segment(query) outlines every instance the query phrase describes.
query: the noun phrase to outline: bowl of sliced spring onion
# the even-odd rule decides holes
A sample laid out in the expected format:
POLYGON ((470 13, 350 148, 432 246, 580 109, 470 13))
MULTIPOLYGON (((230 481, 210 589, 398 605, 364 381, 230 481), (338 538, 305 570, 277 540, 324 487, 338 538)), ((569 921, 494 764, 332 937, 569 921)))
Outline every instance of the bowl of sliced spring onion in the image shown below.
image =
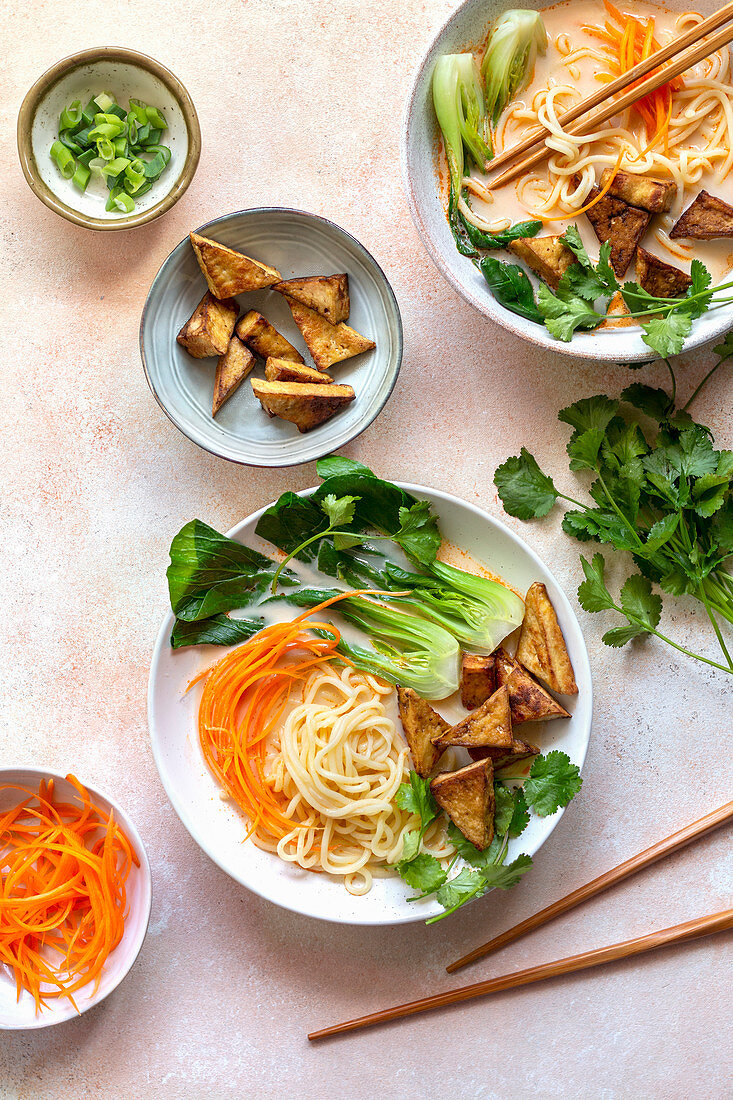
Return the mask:
POLYGON ((22 170, 31 189, 50 209, 78 225, 95 230, 129 229, 153 220, 171 208, 188 187, 198 164, 201 146, 200 128, 193 102, 181 82, 163 65, 136 51, 119 48, 100 48, 83 51, 60 61, 40 77, 26 95, 18 116, 17 141, 22 170))

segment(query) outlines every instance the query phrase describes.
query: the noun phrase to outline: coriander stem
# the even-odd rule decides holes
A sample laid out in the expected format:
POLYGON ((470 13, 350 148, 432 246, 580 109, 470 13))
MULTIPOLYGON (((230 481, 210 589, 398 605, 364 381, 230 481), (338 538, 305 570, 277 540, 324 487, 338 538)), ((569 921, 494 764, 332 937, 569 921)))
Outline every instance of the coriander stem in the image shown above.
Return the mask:
POLYGON ((718 624, 713 614, 703 584, 698 587, 699 594, 715 632, 721 649, 728 663, 731 672, 733 672, 733 662, 724 640, 718 624))
POLYGON ((733 675, 733 668, 728 667, 698 654, 696 654, 676 643, 671 639, 655 629, 646 627, 647 631, 660 639, 664 641, 676 650, 694 659, 704 663, 719 670, 733 675))
POLYGON ((621 511, 618 507, 615 501, 609 492, 599 468, 595 467, 600 482, 607 497, 613 509, 628 529, 641 549, 643 547, 643 543, 634 527, 625 515, 621 511))

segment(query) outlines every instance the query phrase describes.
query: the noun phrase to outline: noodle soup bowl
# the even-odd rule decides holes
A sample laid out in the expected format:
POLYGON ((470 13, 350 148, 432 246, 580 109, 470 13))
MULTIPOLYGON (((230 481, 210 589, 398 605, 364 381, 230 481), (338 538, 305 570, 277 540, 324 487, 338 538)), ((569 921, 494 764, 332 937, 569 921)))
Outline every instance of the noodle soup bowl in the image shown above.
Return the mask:
MULTIPOLYGON (((411 903, 414 892, 394 871, 375 878, 370 892, 358 895, 348 892, 340 877, 307 871, 246 840, 247 822, 234 804, 227 798, 207 766, 198 737, 198 710, 202 692, 201 682, 188 690, 191 681, 224 656, 222 647, 204 646, 170 649, 173 615, 167 615, 161 626, 153 654, 149 680, 148 711, 152 750, 163 784, 176 813, 199 845, 228 875, 257 894, 285 908, 322 920, 349 924, 388 925, 424 920, 444 911, 433 898, 411 903)), ((562 702, 572 714, 568 721, 543 723, 537 737, 543 752, 562 750, 581 768, 589 742, 592 712, 592 686, 588 657, 580 626, 570 604, 553 574, 529 546, 500 522, 472 504, 426 487, 399 484, 417 498, 429 501, 437 515, 450 562, 461 568, 467 555, 523 593, 534 580, 544 582, 555 607, 574 668, 579 694, 562 702)), ((522 853, 534 855, 556 827, 564 812, 560 810, 549 818, 533 817, 522 836, 510 842, 508 860, 522 853)), ((230 530, 228 536, 273 558, 274 548, 254 533, 264 507, 230 530)), ((455 723, 465 716, 457 694, 434 704, 447 720, 455 723)), ((336 615, 332 616, 348 642, 364 642, 364 638, 336 615)), ((384 705, 399 732, 400 724, 394 691, 384 705)), ((275 615, 279 621, 291 621, 298 611, 282 603, 275 615)), ((485 918, 491 913, 491 899, 475 912, 485 918)), ((304 583, 322 586, 326 578, 308 576, 304 583)))
MULTIPOLYGON (((99 1004, 122 982, 137 959, 147 932, 152 903, 152 880, 150 866, 140 834, 130 816, 117 802, 88 783, 81 780, 95 802, 106 812, 111 812, 124 831, 139 859, 139 866, 132 866, 126 882, 127 912, 122 940, 106 959, 99 986, 95 991, 93 980, 73 995, 77 1008, 65 996, 48 999, 46 1008, 36 1014, 33 997, 25 989, 18 1000, 14 980, 9 970, 0 963, 0 1030, 24 1030, 45 1028, 74 1018, 99 1004)), ((15 788, 19 786, 37 791, 41 781, 53 780, 55 792, 63 801, 76 802, 79 794, 63 774, 51 770, 22 766, 0 767, 0 815, 15 805, 25 797, 15 788)))
MULTIPOLYGON (((435 62, 445 54, 481 50, 486 40, 489 29, 507 7, 498 0, 466 0, 453 13, 436 34, 415 74, 404 117, 401 146, 403 180, 412 216, 427 252, 442 274, 461 296, 485 316, 515 335, 541 348, 579 358, 628 362, 649 362, 658 357, 642 339, 642 330, 636 326, 602 329, 591 332, 576 332, 568 343, 556 339, 542 325, 519 316, 499 304, 477 267, 457 250, 446 216, 448 185, 440 132, 433 109, 431 83, 435 62)), ((722 335, 733 325, 733 304, 712 311, 695 320, 682 351, 689 351, 722 335)), ((662 10, 680 14, 691 9, 689 5, 674 0, 662 10)), ((710 0, 705 0, 694 8, 706 16, 715 9, 710 0)), ((504 252, 491 253, 500 260, 517 263, 513 257, 504 252)), ((530 1, 524 7, 543 11, 550 6, 530 1)), ((562 233, 567 222, 551 224, 551 233, 562 233)), ((631 281, 635 278, 632 263, 624 278, 631 281)), ((691 193, 692 198, 704 184, 700 184, 691 193)), ((596 241, 591 231, 589 240, 596 241)))

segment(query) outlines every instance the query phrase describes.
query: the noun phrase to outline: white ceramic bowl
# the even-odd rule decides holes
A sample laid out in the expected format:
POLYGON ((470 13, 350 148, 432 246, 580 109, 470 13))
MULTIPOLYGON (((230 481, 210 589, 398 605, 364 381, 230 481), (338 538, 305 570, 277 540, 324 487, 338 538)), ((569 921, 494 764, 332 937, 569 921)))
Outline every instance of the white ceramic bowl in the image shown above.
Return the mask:
MULTIPOLYGON (((358 898, 349 894, 340 881, 327 875, 307 872, 244 840, 247 825, 234 806, 220 797, 220 789, 207 767, 200 749, 196 727, 200 688, 185 692, 189 681, 223 654, 218 647, 196 647, 173 651, 168 642, 174 620, 169 613, 162 624, 154 650, 149 680, 148 713, 153 753, 164 787, 179 818, 203 850, 231 877, 258 894, 283 907, 319 919, 347 924, 386 925, 422 920, 443 911, 436 901, 408 902, 412 890, 395 875, 375 879, 371 892, 358 898)), ((582 767, 589 741, 592 712, 592 687, 588 656, 578 621, 567 599, 550 570, 522 540, 501 523, 473 505, 443 493, 411 484, 401 487, 434 505, 445 540, 462 549, 524 592, 535 579, 546 583, 566 639, 580 694, 562 703, 571 711, 571 719, 538 724, 527 738, 537 741, 543 752, 558 749, 567 752, 573 762, 582 767)), ((561 811, 542 820, 534 815, 521 837, 509 843, 509 860, 524 852, 534 855, 559 823, 561 811)), ((229 536, 272 556, 275 549, 254 534, 263 508, 229 531, 229 536)), ((451 702, 435 704, 450 718, 451 705, 457 721, 464 712, 451 702)), ((482 918, 488 918, 492 904, 490 899, 480 902, 482 918)), ((392 717, 399 722, 394 704, 392 717)))
MULTIPOLYGON (((428 252, 441 273, 466 300, 483 314, 513 333, 542 348, 576 357, 621 362, 647 362, 658 358, 642 340, 640 329, 630 327, 575 334, 571 342, 566 343, 554 338, 543 326, 518 316, 500 305, 493 296, 481 274, 470 260, 458 252, 447 221, 439 178, 441 140, 432 104, 431 81, 435 61, 444 54, 478 49, 488 29, 508 5, 500 0, 464 0, 438 31, 414 77, 403 123, 401 150, 403 178, 412 216, 428 252)), ((725 333, 733 323, 732 305, 717 309, 694 321, 691 333, 682 350, 688 351, 725 333)), ((707 15, 714 9, 711 0, 704 0, 694 8, 707 15)), ((670 0, 669 9, 681 11, 688 9, 678 0, 670 0)), ((529 0, 525 7, 539 10, 549 5, 529 0)))
MULTIPOLYGON (((113 811, 135 850, 140 862, 140 867, 133 866, 126 884, 128 911, 122 940, 107 959, 100 984, 95 993, 92 981, 74 996, 80 1014, 98 1004, 114 990, 126 976, 138 956, 146 934, 151 911, 152 883, 150 867, 141 838, 131 818, 115 801, 89 784, 84 783, 91 795, 104 809, 113 811)), ((22 1030, 48 1027, 76 1017, 78 1013, 66 998, 52 998, 47 1003, 48 1007, 36 1014, 34 1000, 25 990, 18 1001, 14 982, 8 970, 0 964, 0 1030, 22 1030)), ((77 792, 62 774, 45 769, 20 766, 0 768, 0 810, 8 809, 23 797, 18 792, 6 789, 13 784, 37 790, 40 780, 54 779, 56 792, 69 801, 77 799, 77 792)))

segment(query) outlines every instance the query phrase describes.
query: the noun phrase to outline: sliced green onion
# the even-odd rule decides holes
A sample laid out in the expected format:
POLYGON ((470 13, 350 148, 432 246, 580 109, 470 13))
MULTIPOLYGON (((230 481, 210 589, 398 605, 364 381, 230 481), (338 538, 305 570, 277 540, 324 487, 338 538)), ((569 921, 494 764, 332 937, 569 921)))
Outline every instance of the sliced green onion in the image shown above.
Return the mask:
POLYGON ((127 168, 130 163, 129 158, 118 157, 106 164, 102 171, 104 175, 112 177, 117 177, 127 168))
POLYGON ((154 145, 158 144, 163 134, 163 130, 159 129, 151 128, 147 140, 147 145, 154 145))
POLYGON ((57 165, 64 179, 68 179, 72 178, 76 170, 76 164, 74 156, 71 153, 59 140, 54 141, 50 149, 50 155, 57 165))
POLYGON ((137 144, 142 145, 147 145, 150 140, 151 129, 150 124, 146 122, 143 126, 138 123, 137 144))
POLYGON ((93 125, 95 116, 98 109, 94 99, 92 97, 87 104, 82 113, 82 117, 86 125, 90 127, 93 125))
POLYGON ((83 148, 87 148, 93 145, 93 141, 90 139, 91 127, 87 126, 79 130, 78 130, 74 136, 74 140, 83 148))
POLYGON ((126 117, 126 112, 119 104, 115 103, 107 109, 106 113, 113 115, 117 117, 123 121, 126 117))
POLYGON ((83 192, 85 191, 92 173, 89 168, 82 164, 78 163, 74 174, 72 178, 72 182, 79 190, 83 192))
POLYGON ((86 167, 90 167, 90 163, 96 154, 96 148, 90 148, 85 150, 77 157, 77 161, 86 167))
MULTIPOLYGON (((91 159, 88 163, 88 166, 95 177, 101 177, 103 174, 103 170, 106 166, 106 162, 103 158, 96 156, 91 159)), ((95 150, 91 151, 95 153, 95 150)))
POLYGON ((137 120, 140 125, 145 125, 148 121, 146 110, 146 105, 141 101, 130 98, 130 109, 134 114, 137 120))
POLYGON ((151 160, 145 164, 145 174, 148 179, 157 179, 169 162, 171 158, 171 152, 169 148, 165 146, 148 147, 147 152, 155 154, 151 160))
POLYGON ((167 129, 167 123, 164 116, 158 108, 149 106, 145 106, 145 111, 147 119, 151 126, 163 130, 167 129))
POLYGON ((61 113, 59 123, 59 132, 75 128, 82 121, 82 106, 80 100, 75 100, 66 108, 61 113))
POLYGON ((126 192, 120 187, 115 187, 110 193, 105 208, 108 212, 112 212, 116 210, 126 213, 131 213, 134 209, 134 202, 126 192))
POLYGON ((111 107, 115 105, 116 101, 111 95, 103 92, 96 97, 95 96, 93 101, 102 112, 107 112, 111 107))
POLYGON ((125 136, 121 136, 113 140, 113 144, 116 156, 123 157, 127 157, 128 153, 128 141, 125 136))
POLYGON ((114 147, 109 139, 102 138, 97 141, 97 150, 101 158, 106 161, 110 161, 114 159, 115 154, 114 147))
POLYGON ((134 114, 131 110, 126 116, 126 120, 128 128, 128 134, 130 145, 135 145, 138 141, 138 124, 134 114))
POLYGON ((68 131, 61 132, 58 139, 73 155, 78 156, 83 152, 83 148, 75 139, 71 137, 68 131))

